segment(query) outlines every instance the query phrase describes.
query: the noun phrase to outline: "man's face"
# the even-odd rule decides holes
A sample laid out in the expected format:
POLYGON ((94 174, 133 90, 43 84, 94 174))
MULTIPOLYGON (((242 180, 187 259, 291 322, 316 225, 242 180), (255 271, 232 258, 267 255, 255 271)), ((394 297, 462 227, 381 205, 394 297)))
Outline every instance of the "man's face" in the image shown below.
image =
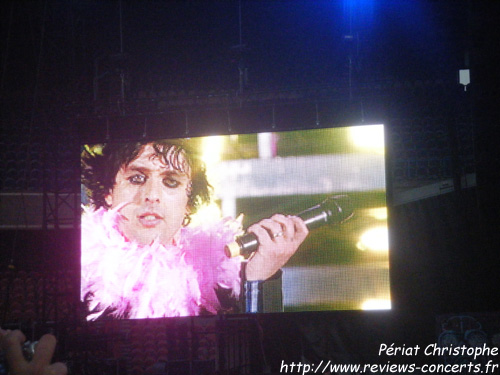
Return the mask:
MULTIPOLYGON (((119 225, 120 229, 127 239, 146 245, 151 244, 156 238, 164 245, 172 244, 180 230, 185 214, 189 212, 187 206, 190 187, 190 171, 182 153, 178 156, 180 164, 186 166, 180 170, 174 169, 170 163, 165 163, 157 156, 151 145, 146 145, 135 160, 120 169, 116 175, 115 184, 110 194, 106 197, 106 201, 110 207, 114 208, 123 203, 128 203, 119 210, 121 217, 119 225)), ((167 156, 168 161, 170 154, 174 151, 170 150, 167 156)))

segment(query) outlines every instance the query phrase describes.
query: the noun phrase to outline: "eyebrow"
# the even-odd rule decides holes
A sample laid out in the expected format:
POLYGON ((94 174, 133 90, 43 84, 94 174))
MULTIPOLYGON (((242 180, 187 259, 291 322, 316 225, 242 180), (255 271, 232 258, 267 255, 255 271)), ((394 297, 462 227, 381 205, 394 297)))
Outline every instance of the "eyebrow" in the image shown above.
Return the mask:
MULTIPOLYGON (((124 173, 131 172, 139 172, 145 174, 147 174, 153 170, 149 168, 144 166, 138 165, 134 165, 130 164, 124 168, 124 173)), ((189 178, 189 175, 184 172, 179 171, 175 169, 166 169, 160 173, 162 174, 160 175, 168 176, 172 176, 185 177, 189 178)))

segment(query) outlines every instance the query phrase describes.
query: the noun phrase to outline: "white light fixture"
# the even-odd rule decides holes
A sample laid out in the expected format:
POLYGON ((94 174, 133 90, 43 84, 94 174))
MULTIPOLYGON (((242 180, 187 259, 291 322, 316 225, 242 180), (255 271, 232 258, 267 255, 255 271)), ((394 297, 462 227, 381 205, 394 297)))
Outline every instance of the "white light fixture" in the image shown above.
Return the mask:
POLYGON ((467 85, 470 84, 470 70, 468 69, 462 69, 460 70, 459 71, 459 83, 463 85, 464 85, 464 91, 467 91, 467 85))

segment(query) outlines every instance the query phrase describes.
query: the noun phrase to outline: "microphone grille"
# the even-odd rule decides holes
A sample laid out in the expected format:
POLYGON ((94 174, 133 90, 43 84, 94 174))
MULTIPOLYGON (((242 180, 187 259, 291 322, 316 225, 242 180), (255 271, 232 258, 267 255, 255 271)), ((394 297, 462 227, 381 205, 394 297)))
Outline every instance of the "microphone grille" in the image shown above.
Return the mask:
POLYGON ((341 223, 346 221, 350 219, 354 214, 352 201, 349 196, 345 195, 334 195, 325 199, 321 204, 321 206, 329 216, 329 221, 333 223, 341 223))

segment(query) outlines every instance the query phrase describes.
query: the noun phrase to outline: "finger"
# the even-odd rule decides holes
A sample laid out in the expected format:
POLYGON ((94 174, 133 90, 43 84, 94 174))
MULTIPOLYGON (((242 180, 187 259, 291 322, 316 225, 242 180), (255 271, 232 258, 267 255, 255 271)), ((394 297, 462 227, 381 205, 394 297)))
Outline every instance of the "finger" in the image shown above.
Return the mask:
POLYGON ((15 373, 22 370, 27 364, 22 352, 22 344, 26 339, 24 334, 19 330, 15 330, 13 331, 7 331, 3 338, 2 342, 6 357, 11 369, 12 373, 15 373))
POLYGON ((272 216, 273 220, 279 223, 282 229, 284 238, 290 240, 294 239, 295 235, 295 224, 293 220, 289 217, 279 214, 277 214, 272 216))
POLYGON ((67 367, 64 363, 57 362, 47 367, 44 371, 43 375, 66 375, 68 371, 67 367))
POLYGON ((304 238, 308 235, 309 231, 308 227, 305 223, 300 217, 296 216, 289 216, 289 217, 294 223, 296 233, 300 235, 303 239, 304 238))
POLYGON ((273 240, 277 239, 283 235, 283 228, 281 223, 277 221, 270 218, 271 219, 265 219, 259 222, 258 224, 267 230, 269 237, 273 240))
POLYGON ((259 224, 255 224, 253 225, 247 229, 247 232, 255 234, 260 245, 265 245, 271 243, 272 239, 271 236, 270 231, 261 225, 259 224))
POLYGON ((55 349, 56 343, 56 339, 52 334, 47 334, 42 336, 38 343, 36 347, 35 353, 34 353, 32 362, 34 366, 38 368, 42 368, 49 365, 52 359, 55 349))
POLYGON ((26 339, 25 335, 19 330, 3 330, 2 328, 1 332, 2 336, 2 342, 5 348, 6 345, 10 346, 16 343, 19 345, 22 345, 26 339))

